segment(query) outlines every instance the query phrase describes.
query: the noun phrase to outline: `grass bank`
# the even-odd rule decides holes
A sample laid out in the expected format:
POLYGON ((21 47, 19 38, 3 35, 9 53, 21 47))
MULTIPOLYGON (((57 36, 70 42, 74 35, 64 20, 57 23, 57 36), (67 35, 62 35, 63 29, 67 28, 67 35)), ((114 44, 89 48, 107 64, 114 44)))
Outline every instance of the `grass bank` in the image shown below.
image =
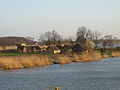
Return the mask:
POLYGON ((120 52, 114 52, 110 55, 104 54, 105 55, 101 55, 101 53, 100 53, 96 51, 97 52, 93 51, 95 52, 88 53, 84 52, 79 55, 74 54, 72 55, 44 55, 36 54, 30 55, 32 54, 28 55, 24 55, 10 56, 4 56, 0 57, 0 70, 18 69, 22 68, 37 67, 49 65, 56 64, 65 64, 73 62, 83 62, 88 61, 99 60, 103 58, 113 57, 120 56, 120 52))

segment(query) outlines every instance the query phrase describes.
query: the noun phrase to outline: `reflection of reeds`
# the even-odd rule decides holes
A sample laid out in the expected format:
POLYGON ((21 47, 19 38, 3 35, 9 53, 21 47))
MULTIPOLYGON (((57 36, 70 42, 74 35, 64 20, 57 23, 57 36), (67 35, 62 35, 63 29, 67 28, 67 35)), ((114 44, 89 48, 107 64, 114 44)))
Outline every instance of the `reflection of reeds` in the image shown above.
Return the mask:
POLYGON ((20 56, 16 57, 18 56, 3 57, 0 58, 0 68, 3 69, 10 69, 25 68, 30 67, 43 66, 52 64, 52 63, 47 56, 35 55, 28 55, 24 56, 20 56))

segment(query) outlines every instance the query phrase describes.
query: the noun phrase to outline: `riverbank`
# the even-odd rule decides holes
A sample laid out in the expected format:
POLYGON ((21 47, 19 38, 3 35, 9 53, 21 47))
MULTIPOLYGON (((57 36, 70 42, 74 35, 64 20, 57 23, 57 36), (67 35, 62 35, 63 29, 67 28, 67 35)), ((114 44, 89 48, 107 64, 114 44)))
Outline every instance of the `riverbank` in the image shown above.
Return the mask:
POLYGON ((46 56, 38 55, 22 55, 20 56, 8 56, 0 57, 0 70, 6 70, 13 69, 28 68, 33 67, 44 66, 53 64, 51 60, 46 56))
POLYGON ((73 54, 75 55, 54 55, 50 56, 40 55, 29 55, 13 56, 6 56, 0 57, 0 70, 18 69, 23 68, 38 67, 50 65, 55 64, 65 64, 73 62, 83 62, 88 61, 99 60, 103 58, 115 57, 120 56, 120 53, 118 52, 114 52, 110 55, 102 55, 98 52, 93 52, 89 53, 83 52, 83 53, 79 55, 73 54))

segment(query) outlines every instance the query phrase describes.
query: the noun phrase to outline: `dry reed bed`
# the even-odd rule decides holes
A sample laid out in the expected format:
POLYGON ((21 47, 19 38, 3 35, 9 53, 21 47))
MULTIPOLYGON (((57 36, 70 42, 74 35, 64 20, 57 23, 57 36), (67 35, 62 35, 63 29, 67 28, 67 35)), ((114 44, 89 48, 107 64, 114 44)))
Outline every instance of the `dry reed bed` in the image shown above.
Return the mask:
POLYGON ((90 53, 84 52, 82 53, 80 54, 82 55, 74 55, 75 59, 74 63, 75 62, 82 62, 87 61, 100 60, 102 58, 100 53, 98 52, 92 52, 90 53))
POLYGON ((73 62, 83 62, 88 61, 99 60, 103 58, 113 57, 120 56, 120 52, 113 52, 112 55, 106 55, 100 56, 102 55, 98 52, 94 52, 88 53, 84 52, 79 55, 55 55, 51 57, 40 55, 30 55, 14 56, 10 56, 0 57, 0 69, 4 70, 13 69, 25 68, 32 67, 36 67, 49 65, 54 64, 65 64, 73 62))
POLYGON ((102 55, 102 58, 106 58, 113 57, 120 57, 120 52, 112 52, 111 55, 107 55, 107 54, 102 55))
POLYGON ((113 52, 111 56, 114 57, 119 57, 120 56, 120 52, 113 52))
POLYGON ((51 65, 52 63, 47 56, 35 55, 25 55, 21 56, 14 56, 4 57, 0 57, 0 69, 6 69, 4 70, 11 69, 26 68, 31 67, 43 66, 47 65, 51 65))
POLYGON ((106 55, 101 55, 101 53, 96 51, 95 51, 88 53, 89 52, 84 52, 79 55, 73 54, 75 55, 70 56, 69 54, 68 56, 62 55, 59 56, 58 59, 57 59, 59 64, 65 64, 73 62, 83 62, 88 61, 99 60, 103 58, 116 57, 120 56, 120 52, 114 52, 110 55, 104 54, 106 55))
POLYGON ((75 55, 77 54, 71 55, 61 55, 53 57, 53 58, 56 62, 55 61, 55 65, 57 61, 57 64, 65 64, 73 62, 80 62, 87 61, 98 60, 102 58, 100 53, 98 52, 94 52, 88 53, 84 52, 82 53, 80 54, 82 55, 75 55))
POLYGON ((69 56, 62 55, 58 57, 59 63, 60 64, 67 64, 72 62, 72 61, 69 57, 69 56))

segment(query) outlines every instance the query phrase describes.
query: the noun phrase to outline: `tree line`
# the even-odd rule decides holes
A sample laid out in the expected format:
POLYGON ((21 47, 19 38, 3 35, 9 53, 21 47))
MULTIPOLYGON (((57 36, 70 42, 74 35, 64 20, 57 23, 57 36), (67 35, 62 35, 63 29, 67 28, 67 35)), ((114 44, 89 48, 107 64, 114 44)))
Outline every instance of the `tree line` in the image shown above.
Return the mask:
POLYGON ((33 44, 38 43, 42 45, 55 45, 66 44, 68 43, 72 45, 73 44, 79 44, 83 47, 82 48, 86 49, 90 47, 87 46, 93 45, 93 43, 96 48, 98 44, 101 43, 102 43, 103 47, 107 46, 112 47, 113 47, 113 45, 119 42, 119 38, 118 40, 117 37, 112 36, 114 35, 106 35, 102 37, 102 33, 98 31, 94 30, 92 30, 88 28, 85 26, 81 26, 81 28, 80 26, 76 32, 76 35, 74 36, 69 36, 66 38, 65 38, 57 32, 54 30, 45 32, 41 34, 38 41, 34 41, 34 37, 1 37, 0 40, 0 46, 15 45, 19 43, 33 44))
POLYGON ((67 38, 63 38, 62 35, 61 35, 57 32, 54 30, 46 32, 40 35, 40 37, 38 41, 40 44, 48 45, 52 45, 56 44, 55 45, 68 43, 73 44, 73 43, 82 44, 80 45, 84 48, 87 48, 87 44, 88 46, 91 42, 89 41, 92 41, 95 45, 96 48, 98 43, 99 45, 100 41, 103 45, 103 46, 107 46, 112 47, 113 45, 113 44, 117 43, 117 38, 112 35, 105 35, 104 37, 100 37, 102 36, 102 33, 98 31, 95 31, 90 29, 85 26, 80 26, 82 27, 79 27, 76 33, 76 36, 71 36, 67 38))

